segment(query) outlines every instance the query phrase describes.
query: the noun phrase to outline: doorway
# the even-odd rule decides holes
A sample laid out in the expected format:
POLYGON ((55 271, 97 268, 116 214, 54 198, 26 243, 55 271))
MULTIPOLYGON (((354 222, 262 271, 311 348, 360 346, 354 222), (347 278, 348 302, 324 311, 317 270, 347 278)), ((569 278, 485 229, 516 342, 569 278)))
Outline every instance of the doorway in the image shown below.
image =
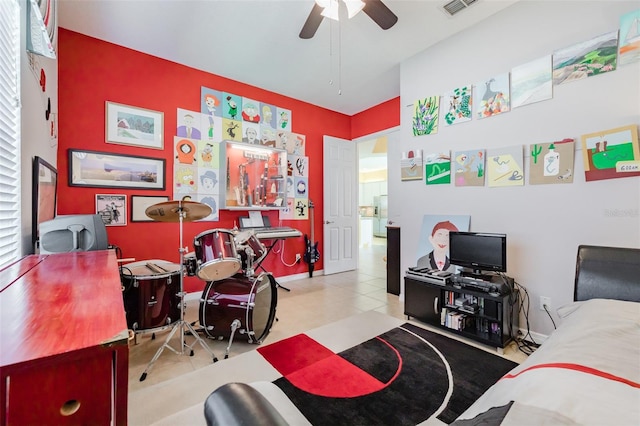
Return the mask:
POLYGON ((386 255, 387 243, 386 239, 388 215, 388 192, 387 137, 383 135, 375 137, 365 138, 357 142, 358 162, 358 201, 359 223, 358 248, 358 268, 372 272, 385 267, 384 259, 386 255))

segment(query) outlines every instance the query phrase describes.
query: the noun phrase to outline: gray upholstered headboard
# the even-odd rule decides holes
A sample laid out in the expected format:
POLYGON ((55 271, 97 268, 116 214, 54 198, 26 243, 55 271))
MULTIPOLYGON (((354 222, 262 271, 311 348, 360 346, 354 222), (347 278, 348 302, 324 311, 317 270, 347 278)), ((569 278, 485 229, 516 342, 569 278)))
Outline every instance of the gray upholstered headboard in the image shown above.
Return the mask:
POLYGON ((597 298, 613 299, 640 302, 640 249, 583 245, 579 245, 578 249, 574 293, 574 300, 579 301, 597 298))

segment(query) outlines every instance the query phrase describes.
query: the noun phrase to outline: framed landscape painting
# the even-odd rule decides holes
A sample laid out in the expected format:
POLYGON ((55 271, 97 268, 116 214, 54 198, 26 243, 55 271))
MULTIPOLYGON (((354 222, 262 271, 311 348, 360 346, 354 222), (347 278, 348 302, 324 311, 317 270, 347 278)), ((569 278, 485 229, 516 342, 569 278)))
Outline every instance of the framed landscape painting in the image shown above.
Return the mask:
POLYGON ((163 113, 156 111, 106 101, 106 142, 110 143, 127 145, 157 149, 164 149, 163 130, 163 113))
POLYGON ((125 188, 152 189, 165 189, 165 159, 99 152, 69 149, 69 186, 125 188))

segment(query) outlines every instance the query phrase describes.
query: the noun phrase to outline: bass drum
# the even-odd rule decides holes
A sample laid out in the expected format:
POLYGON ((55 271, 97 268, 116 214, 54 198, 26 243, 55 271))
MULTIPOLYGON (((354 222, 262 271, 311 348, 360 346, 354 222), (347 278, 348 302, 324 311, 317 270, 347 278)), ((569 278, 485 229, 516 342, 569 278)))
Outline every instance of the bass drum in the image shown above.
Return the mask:
POLYGON ((232 324, 234 320, 239 320, 240 324, 235 333, 246 334, 249 343, 262 343, 269 333, 275 317, 277 302, 277 291, 276 282, 270 273, 262 273, 258 276, 245 277, 239 274, 220 281, 209 282, 205 288, 200 304, 199 321, 205 332, 210 338, 230 338, 232 331, 232 324))
POLYGON ((163 260, 153 259, 126 264, 121 267, 120 274, 123 291, 124 306, 128 328, 137 332, 166 326, 180 319, 180 300, 178 296, 180 289, 180 265, 163 260))

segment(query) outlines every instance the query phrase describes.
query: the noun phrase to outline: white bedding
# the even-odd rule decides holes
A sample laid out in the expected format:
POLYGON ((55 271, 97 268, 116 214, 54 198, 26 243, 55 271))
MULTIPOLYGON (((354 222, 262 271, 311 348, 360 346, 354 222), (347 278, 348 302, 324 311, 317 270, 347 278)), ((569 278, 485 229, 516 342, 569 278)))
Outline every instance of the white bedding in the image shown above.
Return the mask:
POLYGON ((459 419, 471 419, 493 407, 499 407, 515 401, 502 424, 553 424, 640 425, 640 303, 600 299, 572 303, 557 310, 561 319, 559 327, 549 337, 526 361, 514 369, 483 394, 459 419))

